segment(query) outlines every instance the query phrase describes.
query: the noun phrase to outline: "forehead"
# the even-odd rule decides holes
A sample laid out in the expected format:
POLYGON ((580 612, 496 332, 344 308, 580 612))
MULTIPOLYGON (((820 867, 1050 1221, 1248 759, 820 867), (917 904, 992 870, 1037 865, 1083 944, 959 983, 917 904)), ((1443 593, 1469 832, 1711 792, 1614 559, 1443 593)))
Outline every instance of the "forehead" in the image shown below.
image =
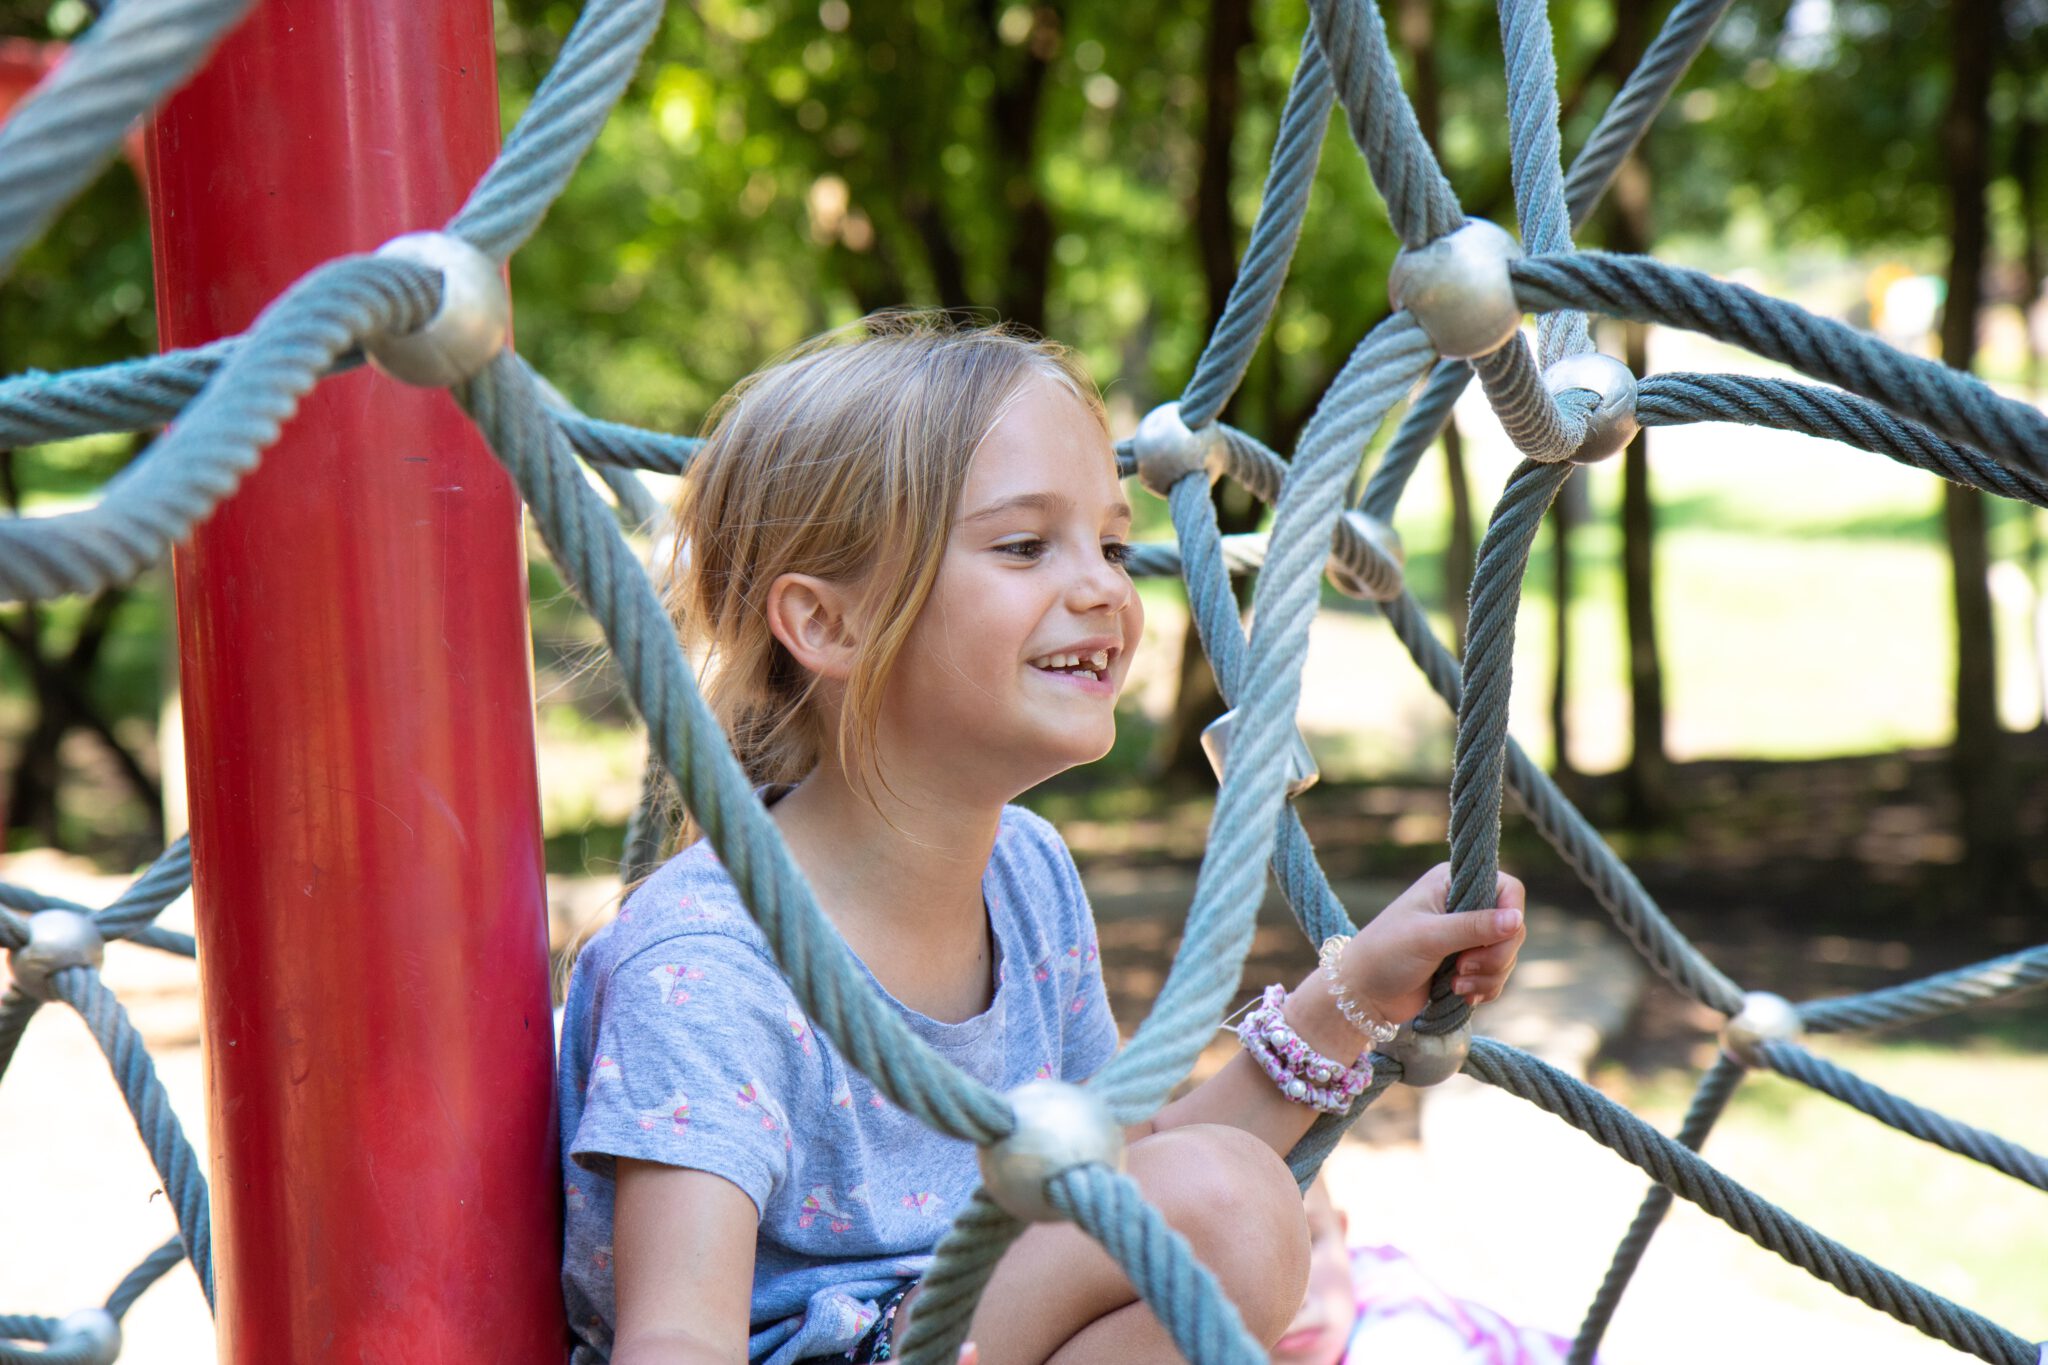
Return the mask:
POLYGON ((967 508, 1019 493, 1058 489, 1085 501, 1115 501, 1119 496, 1114 451, 1100 421, 1084 402, 1052 378, 1034 373, 1026 379, 977 449, 969 467, 962 500, 967 508))

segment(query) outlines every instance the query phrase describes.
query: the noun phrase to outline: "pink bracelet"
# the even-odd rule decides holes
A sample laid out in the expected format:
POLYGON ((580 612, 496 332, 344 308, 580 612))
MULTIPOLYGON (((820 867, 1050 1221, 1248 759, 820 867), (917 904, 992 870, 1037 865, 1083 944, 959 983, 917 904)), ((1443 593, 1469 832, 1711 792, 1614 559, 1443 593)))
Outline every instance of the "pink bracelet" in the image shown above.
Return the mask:
POLYGON ((1353 1065, 1347 1066, 1315 1051, 1286 1023, 1282 1009, 1287 994, 1279 984, 1268 985, 1260 1002, 1235 1029, 1242 1044, 1286 1098, 1334 1115, 1348 1112, 1355 1098, 1371 1084, 1373 1074, 1369 1050, 1361 1053, 1353 1065))

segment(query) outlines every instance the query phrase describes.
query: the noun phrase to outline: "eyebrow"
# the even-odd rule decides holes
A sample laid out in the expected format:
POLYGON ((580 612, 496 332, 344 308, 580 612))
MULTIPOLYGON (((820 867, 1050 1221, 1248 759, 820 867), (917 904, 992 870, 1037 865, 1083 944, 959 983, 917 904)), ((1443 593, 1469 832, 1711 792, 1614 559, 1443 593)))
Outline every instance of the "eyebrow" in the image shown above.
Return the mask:
MULTIPOLYGON (((996 502, 962 518, 962 524, 979 521, 1017 510, 1032 510, 1054 515, 1074 508, 1074 502, 1062 493, 1047 491, 1021 494, 996 502)), ((1131 519, 1133 512, 1129 504, 1121 500, 1108 505, 1107 510, 1112 518, 1131 519)))

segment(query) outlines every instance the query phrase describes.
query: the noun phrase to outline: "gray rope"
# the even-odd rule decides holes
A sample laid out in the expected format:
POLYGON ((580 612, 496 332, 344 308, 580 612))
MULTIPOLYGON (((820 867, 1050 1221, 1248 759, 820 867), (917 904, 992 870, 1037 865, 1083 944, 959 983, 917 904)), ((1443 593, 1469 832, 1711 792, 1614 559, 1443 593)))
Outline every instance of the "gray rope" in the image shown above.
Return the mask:
POLYGON ((1975 1161, 2044 1191, 2048 1191, 2048 1161, 2027 1149, 1977 1127, 1954 1120, 1894 1094, 1793 1043, 1765 1042, 1756 1049, 1759 1061, 1772 1070, 1815 1089, 1901 1132, 1975 1161))
POLYGON ((1897 418, 1878 405, 1838 390, 1750 376, 1669 372, 1644 379, 1638 387, 1636 414, 1642 425, 1671 425, 1690 422, 1725 421, 1792 431, 1857 447, 1980 490, 2039 506, 2048 506, 2048 482, 2024 472, 2010 470, 1973 449, 1951 442, 1913 422, 1897 418))
POLYGON ((68 55, 0 126, 0 278, 6 277, 22 250, 40 234, 66 203, 87 187, 116 154, 129 127, 190 76, 223 33, 249 8, 250 0, 127 0, 70 46, 68 55))
POLYGON ((1582 251, 1565 256, 1523 258, 1510 267, 1519 300, 1534 309, 1578 306, 1624 318, 1683 327, 1737 345, 1869 398, 1954 440, 1969 444, 2015 469, 2037 476, 2048 473, 2048 417, 2030 405, 2002 397, 1976 378, 1933 361, 1905 355, 1842 324, 1740 286, 1641 257, 1582 251))
POLYGON ((1402 89, 1375 0, 1310 0, 1311 32, 1325 56, 1354 139, 1366 158, 1369 173, 1387 208, 1392 224, 1405 246, 1419 247, 1459 227, 1465 219, 1456 197, 1421 132, 1413 110, 1402 89))
MULTIPOLYGON (((1141 542, 1132 545, 1126 566, 1133 577, 1164 577, 1179 578, 1183 576, 1182 553, 1178 544, 1167 542, 1141 542)), ((1266 537, 1261 534, 1233 534, 1222 537, 1222 553, 1225 566, 1234 579, 1257 572, 1264 562, 1267 545, 1266 537)))
MULTIPOLYGON (((1450 797, 1449 831, 1451 880, 1446 907, 1455 913, 1496 905, 1498 849, 1507 742, 1507 710, 1512 680, 1514 630, 1519 584, 1542 517, 1574 468, 1570 464, 1542 465, 1525 462, 1510 476, 1479 552, 1472 587, 1464 692, 1459 702, 1450 797)), ((1424 1033, 1445 1033, 1466 1022, 1471 1008, 1450 990, 1455 963, 1447 958, 1431 981, 1430 999, 1416 1025, 1424 1033)))
MULTIPOLYGON (((30 371, 0 381, 0 450, 106 433, 149 431, 173 419, 211 380, 244 338, 239 336, 161 355, 52 374, 30 371)), ((590 417, 552 404, 549 412, 576 451, 590 464, 681 475, 702 441, 590 417)), ((353 347, 336 357, 326 374, 346 373, 365 363, 361 351, 353 347)))
POLYGON ((1070 1168, 1048 1184, 1053 1204, 1106 1247, 1187 1360, 1207 1364, 1266 1365, 1267 1353, 1245 1327, 1237 1309, 1183 1237, 1147 1202, 1131 1178, 1098 1164, 1070 1168))
MULTIPOLYGON (((1641 62, 1606 110, 1564 177, 1572 227, 1581 227, 1588 221, 1620 165, 1634 149, 1728 7, 1729 0, 1679 0, 1641 62)), ((1361 505, 1372 515, 1388 522, 1415 463, 1434 441, 1472 375, 1465 361, 1441 361, 1423 397, 1405 416, 1361 505)))
POLYGON ((10 984, 0 994, 0 1078, 4 1076, 30 1020, 40 1007, 40 1002, 10 984))
MULTIPOLYGON (((1585 883, 1635 948, 1664 978, 1690 998, 1728 1016, 1741 1010, 1744 991, 1703 956, 1671 923, 1627 865, 1512 737, 1507 743, 1506 783, 1541 834, 1585 883)), ((1461 666, 1434 633, 1422 606, 1408 593, 1381 606, 1388 621, 1435 691, 1455 710, 1461 710, 1463 691, 1461 666)))
POLYGON ((892 1102, 951 1136, 983 1144, 1005 1137, 1014 1125, 1007 1101, 933 1054, 864 984, 850 951, 825 919, 705 704, 646 575, 619 534, 609 509, 584 479, 559 431, 548 418, 522 362, 506 351, 466 386, 466 401, 489 443, 519 486, 554 559, 585 608, 600 623, 633 702, 647 724, 651 751, 661 756, 760 925, 807 1013, 892 1102))
POLYGON ((75 967, 58 971, 51 977, 52 991, 80 1014, 102 1050, 125 1099, 174 1211, 185 1254, 197 1274, 210 1309, 214 1302, 207 1182, 183 1133, 149 1055, 124 1008, 91 968, 75 967))
POLYGON ((976 1189, 937 1246, 933 1263, 921 1279, 909 1333, 902 1340, 901 1353, 907 1365, 955 1365, 960 1345, 967 1339, 975 1307, 999 1260, 1027 1225, 993 1203, 984 1190, 976 1189))
POLYGON ((161 911, 191 886, 192 864, 189 837, 181 835, 156 859, 108 906, 94 914, 95 927, 105 939, 134 938, 152 922, 161 911))
POLYGON ((1391 524, 1395 509, 1416 465, 1441 432, 1474 372, 1464 360, 1439 360, 1423 388, 1403 416, 1380 461, 1374 469, 1358 505, 1370 516, 1391 524))
POLYGON ((2048 946, 2038 946, 1912 982, 1859 995, 1808 1002, 1797 1007, 1804 1028, 1813 1033, 1842 1032, 1884 1028, 1919 1022, 2048 985, 2048 946))
MULTIPOLYGON (((1170 509, 1180 542, 1191 614, 1226 708, 1237 708, 1244 683, 1246 644, 1235 598, 1222 558, 1218 520, 1204 479, 1184 478, 1169 492, 1170 509)), ((1353 923, 1325 877, 1296 809, 1286 802, 1280 812, 1280 828, 1271 860, 1291 907, 1310 942, 1353 931, 1353 923)))
POLYGON ((340 259, 312 272, 265 310, 207 391, 151 454, 111 484, 100 504, 82 512, 0 520, 0 600, 13 601, 96 591, 134 579, 240 484, 335 356, 360 339, 380 330, 417 328, 439 307, 439 274, 391 260, 340 259))
MULTIPOLYGON (((1497 0, 1505 56, 1512 181, 1523 245, 1535 253, 1569 252, 1573 246, 1562 173, 1556 66, 1546 0, 1497 0)), ((1559 358, 1593 349, 1584 313, 1570 311, 1538 318, 1541 364, 1546 369, 1559 358)))
POLYGON ((1618 170, 1666 103, 1669 94, 1706 44, 1731 0, 1679 0, 1666 18, 1665 24, 1604 114, 1566 173, 1564 187, 1573 225, 1585 224, 1618 170))
POLYGON ((467 240, 497 261, 505 260, 531 237, 598 133, 631 78, 662 14, 661 0, 590 0, 579 16, 553 65, 499 154, 445 230, 467 240))
POLYGON ((181 1240, 174 1236, 161 1245, 125 1276, 104 1306, 117 1320, 122 1318, 140 1296, 158 1280, 186 1258, 181 1240))
POLYGON ((1544 387, 1524 337, 1517 335, 1500 348, 1471 362, 1479 376, 1489 402, 1514 446, 1530 459, 1551 465, 1565 461, 1582 445, 1596 397, 1586 390, 1569 389, 1554 397, 1544 387))
POLYGON ((152 357, 52 374, 30 371, 0 381, 0 448, 16 448, 58 440, 115 432, 139 432, 157 428, 177 413, 212 379, 238 342, 236 338, 152 357))
POLYGON ((1998 1365, 2039 1365, 2038 1348, 2011 1331, 1920 1287, 1821 1234, 1750 1191, 1583 1083, 1535 1058, 1485 1038, 1475 1038, 1465 1073, 1524 1097, 1601 1142, 1669 1188, 1798 1267, 1855 1298, 1935 1338, 1998 1365))
POLYGON ((1286 100, 1257 215, 1223 313, 1209 337, 1180 399, 1181 418, 1192 430, 1213 419, 1237 389, 1275 307, 1295 251, 1335 97, 1323 53, 1312 32, 1304 34, 1297 66, 1286 100))
MULTIPOLYGON (((1556 787, 1548 775, 1509 739, 1506 780, 1533 823, 1586 884, 1638 951, 1659 973, 1690 998, 1729 1016, 1740 1010, 1744 991, 1680 935, 1625 863, 1556 787)), ((1380 606, 1396 633, 1438 695, 1456 711, 1463 693, 1459 661, 1436 637, 1420 604, 1406 592, 1380 606)), ((1226 427, 1231 474, 1259 499, 1271 502, 1287 469, 1284 460, 1253 438, 1226 427)), ((1367 564, 1346 554, 1354 572, 1366 573, 1367 564)), ((1347 542, 1341 533, 1336 541, 1341 550, 1347 542)), ((1439 365, 1431 383, 1444 372, 1439 365)))
POLYGON ((1238 985, 1264 874, 1276 838, 1283 783, 1283 750, 1290 742, 1309 623, 1315 612, 1321 573, 1336 522, 1346 462, 1397 398, 1419 378, 1431 354, 1426 336, 1407 314, 1396 314, 1360 343, 1310 422, 1278 502, 1266 567, 1258 581, 1247 671, 1250 689, 1241 702, 1232 762, 1226 765, 1182 945, 1153 1010, 1124 1050, 1106 1066, 1096 1082, 1117 1121, 1127 1123, 1152 1112, 1192 1066, 1238 985))
MULTIPOLYGON (((1674 1199, 1671 1190, 1662 1184, 1652 1184, 1614 1255, 1603 1282, 1587 1310, 1568 1355, 1568 1365, 1593 1365, 1598 1347, 1625 1290, 1674 1199)), ((1719 1053, 1700 1081, 1674 1140, 1689 1150, 1698 1151, 1748 1070, 1727 1053, 1719 1053)))

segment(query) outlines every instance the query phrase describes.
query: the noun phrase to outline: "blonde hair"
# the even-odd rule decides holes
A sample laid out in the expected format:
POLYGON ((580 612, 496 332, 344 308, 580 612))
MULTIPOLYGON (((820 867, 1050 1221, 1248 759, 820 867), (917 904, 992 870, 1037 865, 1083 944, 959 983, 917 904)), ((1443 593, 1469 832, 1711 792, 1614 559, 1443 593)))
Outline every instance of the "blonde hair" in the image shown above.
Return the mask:
MULTIPOLYGON (((707 414, 705 442, 693 458, 675 508, 676 544, 662 587, 664 603, 686 646, 704 655, 703 695, 754 785, 799 781, 820 761, 827 732, 815 678, 773 636, 766 617, 768 589, 784 573, 804 574, 856 586, 878 628, 862 637, 845 694, 836 757, 869 797, 882 702, 893 667, 936 581, 972 455, 1033 375, 1055 381, 1087 406, 1108 433, 1108 417, 1093 381, 1070 349, 1011 324, 969 325, 945 312, 886 309, 806 341, 736 385, 707 414)), ((680 817, 671 852, 695 839, 694 822, 680 817)))

